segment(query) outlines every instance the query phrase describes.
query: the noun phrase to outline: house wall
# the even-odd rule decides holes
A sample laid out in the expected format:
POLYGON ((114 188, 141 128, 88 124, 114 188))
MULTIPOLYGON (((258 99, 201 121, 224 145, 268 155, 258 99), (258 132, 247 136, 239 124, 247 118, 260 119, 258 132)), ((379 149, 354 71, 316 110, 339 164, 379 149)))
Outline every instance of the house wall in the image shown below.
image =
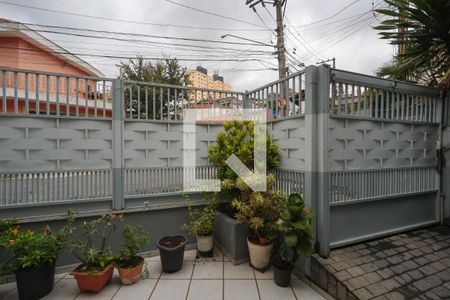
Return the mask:
MULTIPOLYGON (((0 48, 0 67, 4 67, 56 73, 62 73, 70 75, 75 75, 88 76, 89 74, 81 69, 69 64, 62 59, 18 37, 0 37, 0 44, 5 48, 0 48)), ((96 84, 95 80, 79 80, 78 90, 76 90, 76 85, 75 78, 50 76, 40 75, 38 81, 35 74, 28 74, 28 78, 25 77, 25 73, 0 72, 0 89, 5 81, 7 88, 14 88, 17 79, 17 90, 22 91, 28 89, 30 100, 33 100, 37 86, 40 93, 54 95, 59 91, 58 95, 61 99, 65 99, 68 91, 69 96, 73 98, 78 94, 79 99, 86 99, 86 85, 89 92, 93 91, 96 84)), ((25 111, 25 103, 21 97, 18 104, 18 112, 21 113, 25 111)), ((7 108, 8 112, 13 112, 14 108, 13 99, 8 99, 7 108)), ((32 111, 35 107, 34 101, 29 104, 32 111)), ((99 100, 103 99, 102 95, 98 95, 99 100)), ((2 103, 0 103, 0 110, 3 110, 2 103)), ((51 111, 56 113, 56 107, 51 111)), ((7 93, 9 97, 13 96, 7 93)), ((43 100, 43 97, 39 97, 43 100)))

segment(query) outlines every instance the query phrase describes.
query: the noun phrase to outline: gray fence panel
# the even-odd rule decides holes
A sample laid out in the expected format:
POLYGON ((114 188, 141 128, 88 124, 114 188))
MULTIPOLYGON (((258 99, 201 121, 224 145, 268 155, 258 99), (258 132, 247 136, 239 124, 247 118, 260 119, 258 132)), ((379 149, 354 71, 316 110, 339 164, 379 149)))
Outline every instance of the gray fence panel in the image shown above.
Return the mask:
POLYGON ((330 245, 334 247, 385 234, 434 223, 439 220, 438 208, 439 176, 436 169, 437 163, 437 150, 441 142, 440 127, 443 100, 441 91, 435 89, 396 82, 338 70, 331 70, 332 78, 330 86, 331 95, 329 104, 330 115, 328 133, 328 157, 330 214, 330 245), (375 215, 379 221, 369 222, 375 215))

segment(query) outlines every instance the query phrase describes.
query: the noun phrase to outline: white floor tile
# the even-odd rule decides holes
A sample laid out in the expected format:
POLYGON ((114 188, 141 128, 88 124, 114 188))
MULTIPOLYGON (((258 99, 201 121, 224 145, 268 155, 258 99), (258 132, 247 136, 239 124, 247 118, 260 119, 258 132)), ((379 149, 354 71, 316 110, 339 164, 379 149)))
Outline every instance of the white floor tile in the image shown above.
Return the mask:
POLYGON ((222 296, 223 282, 222 280, 191 280, 191 284, 189 289, 188 300, 222 300, 222 296))
POLYGON ((113 279, 108 285, 104 287, 104 288, 101 292, 97 293, 90 293, 86 292, 80 293, 76 299, 77 300, 93 299, 98 300, 110 300, 115 295, 118 290, 120 286, 118 279, 113 279))
POLYGON ((255 275, 256 279, 264 279, 273 280, 273 270, 271 266, 269 269, 264 272, 264 273, 257 270, 255 270, 255 275))
POLYGON ((302 281, 303 280, 292 280, 291 284, 295 294, 296 295, 298 300, 325 300, 325 298, 323 297, 313 289, 302 281))
POLYGON ((193 277, 191 278, 196 279, 222 279, 223 277, 223 262, 202 262, 196 261, 194 269, 193 277))
POLYGON ((145 300, 149 298, 155 286, 157 279, 143 279, 138 282, 132 285, 122 285, 115 295, 113 300, 145 300))
POLYGON ((177 272, 172 273, 168 273, 162 272, 161 274, 161 278, 164 279, 190 279, 192 275, 193 266, 193 262, 184 262, 182 269, 177 272))
POLYGON ((43 299, 48 300, 71 299, 72 299, 76 297, 80 292, 75 279, 69 279, 63 278, 56 283, 53 290, 50 294, 43 298, 43 299))
POLYGON ((191 250, 189 250, 185 251, 184 256, 184 260, 187 261, 195 261, 197 253, 197 250, 195 249, 191 250))
POLYGON ((150 299, 153 300, 182 300, 186 299, 187 294, 190 280, 174 280, 160 279, 157 284, 153 293, 150 299))
POLYGON ((15 282, 11 282, 9 283, 1 284, 0 287, 0 299, 2 299, 4 297, 8 294, 12 292, 16 287, 16 283, 15 282))
POLYGON ((161 267, 161 263, 156 261, 146 261, 145 264, 142 276, 145 278, 147 272, 146 272, 147 269, 148 273, 148 278, 151 279, 155 279, 159 278, 160 275, 162 270, 161 267))
POLYGON ((224 278, 227 279, 255 279, 254 275, 253 270, 249 265, 248 263, 244 263, 240 265, 235 266, 230 262, 225 262, 224 265, 224 278))
POLYGON ((253 300, 259 299, 257 288, 255 280, 224 280, 224 300, 253 300))
POLYGON ((258 280, 258 288, 260 293, 261 299, 262 300, 294 300, 296 299, 294 293, 291 288, 292 287, 280 287, 275 284, 273 280, 258 280))

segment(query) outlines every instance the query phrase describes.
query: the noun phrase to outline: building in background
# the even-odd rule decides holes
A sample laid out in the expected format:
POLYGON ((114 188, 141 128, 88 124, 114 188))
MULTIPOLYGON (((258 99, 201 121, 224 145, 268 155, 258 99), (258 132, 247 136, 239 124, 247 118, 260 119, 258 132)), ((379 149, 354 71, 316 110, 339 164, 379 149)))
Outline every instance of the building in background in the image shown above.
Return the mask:
MULTIPOLYGON (((232 90, 232 85, 228 83, 224 82, 223 77, 218 74, 213 74, 213 76, 209 76, 206 68, 199 66, 194 70, 191 70, 188 72, 190 84, 190 86, 201 89, 210 89, 231 92, 232 90)), ((190 96, 190 100, 193 101, 193 100, 197 103, 202 102, 206 102, 210 103, 211 98, 217 97, 222 98, 226 98, 231 96, 226 93, 215 93, 218 95, 214 95, 214 93, 203 91, 198 91, 190 96)))
POLYGON ((75 114, 75 110, 82 114, 89 115, 111 115, 111 87, 99 78, 105 75, 90 64, 40 34, 25 24, 0 18, 0 67, 12 69, 0 71, 0 112, 13 112, 20 113, 26 111, 39 114, 45 113, 56 114, 75 114), (60 76, 56 73, 85 76, 89 75, 90 79, 79 79, 60 76), (32 72, 26 73, 13 71, 17 69, 44 72, 49 74, 37 76, 32 72))

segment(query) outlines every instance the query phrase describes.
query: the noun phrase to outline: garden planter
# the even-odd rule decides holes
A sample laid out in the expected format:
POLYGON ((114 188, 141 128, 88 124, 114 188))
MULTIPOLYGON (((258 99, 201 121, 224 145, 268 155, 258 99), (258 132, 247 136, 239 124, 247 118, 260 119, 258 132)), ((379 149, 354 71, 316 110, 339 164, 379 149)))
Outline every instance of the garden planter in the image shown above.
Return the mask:
POLYGON ((114 268, 113 265, 108 265, 103 271, 99 272, 90 273, 86 272, 79 272, 76 270, 70 273, 70 274, 74 276, 77 282, 80 291, 84 292, 88 291, 89 292, 99 293, 110 281, 112 277, 114 268))
POLYGON ((221 212, 217 211, 215 219, 214 240, 217 247, 232 261, 234 265, 237 265, 248 261, 249 255, 246 240, 249 233, 248 227, 244 224, 240 224, 234 219, 221 212))
POLYGON ((181 269, 183 264, 186 239, 184 236, 168 236, 160 239, 157 245, 160 253, 161 265, 164 272, 168 273, 172 273, 177 271, 181 269))
POLYGON ((196 237, 197 241, 197 249, 200 255, 200 256, 204 256, 209 257, 213 256, 213 247, 214 245, 213 240, 213 236, 211 235, 207 236, 198 236, 196 237))
POLYGON ((292 269, 285 269, 277 267, 276 264, 273 264, 274 281, 276 285, 277 285, 281 287, 287 287, 290 285, 291 281, 291 279, 292 269))
POLYGON ((128 268, 118 268, 119 276, 121 284, 126 285, 131 285, 139 281, 140 279, 144 264, 144 260, 142 257, 141 260, 142 260, 140 264, 134 267, 128 268))
POLYGON ((272 243, 265 245, 261 245, 251 242, 249 238, 247 238, 247 243, 249 251, 251 265, 255 268, 259 270, 266 270, 268 267, 270 262, 270 258, 273 246, 273 243, 272 243))
POLYGON ((35 269, 22 269, 16 271, 16 281, 19 298, 21 300, 36 300, 41 298, 45 296, 50 293, 53 289, 54 283, 55 267, 54 263, 50 265, 45 265, 35 269))

